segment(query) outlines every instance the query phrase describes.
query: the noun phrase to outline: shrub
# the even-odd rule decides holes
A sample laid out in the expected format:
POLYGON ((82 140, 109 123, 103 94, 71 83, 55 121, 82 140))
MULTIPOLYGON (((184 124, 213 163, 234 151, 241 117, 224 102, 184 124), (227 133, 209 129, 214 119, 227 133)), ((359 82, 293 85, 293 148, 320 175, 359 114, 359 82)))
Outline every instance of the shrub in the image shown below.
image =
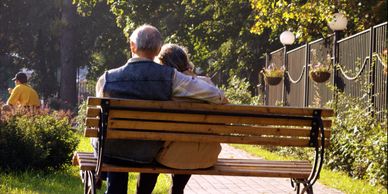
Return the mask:
POLYGON ((85 122, 87 110, 87 100, 83 100, 85 101, 82 101, 78 108, 78 113, 74 120, 75 123, 77 127, 76 128, 78 133, 83 133, 86 126, 85 122))
POLYGON ((387 153, 388 149, 387 138, 387 130, 383 126, 384 121, 378 121, 376 117, 374 116, 372 103, 368 99, 368 95, 358 98, 350 96, 336 90, 337 96, 337 103, 332 105, 336 113, 332 128, 331 145, 328 151, 328 164, 332 169, 345 171, 354 178, 364 179, 368 179, 372 185, 378 183, 387 187, 387 177, 388 173, 387 162, 387 153))
POLYGON ((249 90, 250 85, 248 81, 245 78, 241 79, 236 76, 231 76, 228 81, 228 87, 222 86, 221 89, 225 90, 225 95, 228 99, 230 104, 246 104, 257 105, 262 104, 262 100, 261 100, 260 96, 256 96, 252 97, 252 95, 249 90))
POLYGON ((4 169, 18 170, 33 169, 57 169, 70 162, 72 153, 73 153, 78 143, 77 137, 71 128, 71 126, 67 115, 62 112, 39 111, 32 113, 16 111, 16 113, 9 113, 1 115, 0 124, 0 167, 4 169))

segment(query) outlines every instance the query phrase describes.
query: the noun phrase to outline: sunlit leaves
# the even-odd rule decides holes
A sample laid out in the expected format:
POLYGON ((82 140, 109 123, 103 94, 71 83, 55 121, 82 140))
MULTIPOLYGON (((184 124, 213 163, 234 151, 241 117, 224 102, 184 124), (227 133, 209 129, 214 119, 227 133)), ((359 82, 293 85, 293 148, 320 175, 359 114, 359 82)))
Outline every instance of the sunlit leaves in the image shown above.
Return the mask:
POLYGON ((386 1, 380 0, 374 0, 366 2, 365 0, 342 0, 338 1, 330 0, 311 1, 301 0, 290 0, 292 1, 280 0, 273 1, 267 0, 250 0, 252 8, 255 13, 255 24, 251 27, 251 32, 259 34, 263 33, 265 29, 270 29, 273 34, 278 34, 287 29, 294 31, 299 37, 298 42, 304 42, 318 36, 325 36, 332 31, 327 27, 327 23, 330 16, 338 10, 344 13, 352 23, 349 24, 347 32, 351 34, 369 27, 373 25, 387 20, 386 1))

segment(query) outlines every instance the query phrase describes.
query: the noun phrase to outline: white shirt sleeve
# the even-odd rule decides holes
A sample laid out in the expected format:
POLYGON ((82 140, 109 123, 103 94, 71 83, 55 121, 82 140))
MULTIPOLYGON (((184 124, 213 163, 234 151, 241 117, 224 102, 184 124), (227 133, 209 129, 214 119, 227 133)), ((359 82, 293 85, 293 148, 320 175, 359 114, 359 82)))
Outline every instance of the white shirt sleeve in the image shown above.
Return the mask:
POLYGON ((105 74, 107 73, 104 73, 104 74, 100 76, 96 83, 96 97, 103 97, 103 89, 106 81, 105 80, 105 74))
POLYGON ((172 89, 173 97, 181 97, 200 100, 212 103, 216 103, 218 104, 222 103, 224 99, 224 95, 223 91, 219 89, 215 86, 211 84, 210 84, 203 80, 195 77, 186 75, 175 70, 175 74, 173 80, 173 87, 172 89))

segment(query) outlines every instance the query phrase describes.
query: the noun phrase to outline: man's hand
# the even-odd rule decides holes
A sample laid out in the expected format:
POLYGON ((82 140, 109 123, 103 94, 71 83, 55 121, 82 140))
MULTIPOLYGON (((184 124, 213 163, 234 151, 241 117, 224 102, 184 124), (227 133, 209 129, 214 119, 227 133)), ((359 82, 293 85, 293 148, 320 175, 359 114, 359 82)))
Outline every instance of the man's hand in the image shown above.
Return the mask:
POLYGON ((13 88, 8 88, 9 95, 10 93, 11 95, 13 88))

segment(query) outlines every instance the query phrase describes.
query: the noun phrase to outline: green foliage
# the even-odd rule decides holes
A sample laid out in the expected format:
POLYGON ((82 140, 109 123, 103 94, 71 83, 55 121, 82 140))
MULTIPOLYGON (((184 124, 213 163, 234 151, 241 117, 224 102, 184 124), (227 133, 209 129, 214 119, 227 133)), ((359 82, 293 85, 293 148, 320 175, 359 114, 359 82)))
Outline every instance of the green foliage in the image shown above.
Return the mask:
POLYGON ((18 111, 14 114, 1 115, 0 126, 0 168, 14 170, 37 169, 57 169, 70 162, 72 154, 78 144, 78 140, 71 128, 68 116, 62 112, 57 112, 37 111, 33 113, 27 112, 20 112, 18 111))
POLYGON ((387 155, 388 147, 386 126, 384 126, 384 121, 378 121, 373 113, 373 107, 367 95, 360 98, 356 98, 345 94, 336 90, 337 94, 337 103, 332 105, 336 113, 332 128, 332 144, 328 152, 327 158, 329 158, 328 165, 333 169, 341 170, 347 172, 354 178, 365 179, 369 180, 371 184, 381 184, 387 186, 388 170, 387 166, 388 164, 387 155))
POLYGON ((245 104, 258 105, 262 104, 262 100, 260 96, 256 96, 252 97, 252 95, 248 89, 250 86, 249 82, 245 79, 246 78, 241 79, 236 76, 233 76, 229 78, 228 85, 227 87, 223 86, 220 88, 225 91, 225 95, 228 99, 230 104, 245 104))
POLYGON ((87 100, 83 100, 85 101, 82 101, 78 108, 78 113, 74 120, 75 120, 76 126, 76 131, 82 134, 84 131, 86 127, 85 121, 86 117, 87 109, 87 100))
POLYGON ((313 1, 299 0, 278 0, 274 1, 266 0, 250 0, 255 17, 255 23, 250 30, 254 33, 260 34, 268 30, 272 30, 271 39, 276 40, 281 32, 288 29, 294 31, 297 35, 299 42, 309 41, 318 36, 324 36, 331 32, 327 24, 332 14, 336 12, 336 9, 345 14, 348 19, 348 27, 346 32, 352 34, 387 20, 387 1, 383 0, 373 0, 369 1, 361 0, 342 0, 338 1, 328 0, 313 1))
MULTIPOLYGON (((268 38, 266 33, 260 36, 250 33, 249 30, 253 23, 252 11, 248 0, 218 1, 201 1, 183 0, 179 1, 171 0, 160 1, 144 0, 125 1, 119 0, 105 0, 110 6, 112 12, 116 17, 116 23, 124 32, 127 37, 137 26, 147 23, 156 26, 161 32, 166 42, 177 43, 186 46, 191 54, 191 58, 194 64, 204 70, 206 74, 211 75, 217 74, 220 78, 216 80, 217 85, 226 84, 230 74, 231 73, 247 78, 251 83, 257 83, 259 66, 264 63, 262 57, 264 52, 272 46, 278 46, 266 44, 268 38)), ((86 11, 90 9, 93 11, 93 6, 99 4, 92 0, 75 0, 80 9, 86 11)), ((252 85, 249 90, 254 91, 252 85)))
MULTIPOLYGON (((42 97, 47 98, 56 94, 59 92, 59 86, 63 87, 68 85, 58 83, 60 73, 64 73, 64 70, 59 69, 61 62, 61 46, 60 42, 62 34, 62 30, 69 24, 63 21, 62 14, 65 12, 63 7, 63 1, 59 0, 5 0, 0 3, 0 50, 0 83, 5 83, 22 67, 26 67, 30 69, 34 70, 31 80, 31 84, 38 92, 42 97)), ((115 22, 116 18, 110 11, 110 7, 104 3, 98 3, 93 7, 94 11, 89 17, 83 17, 76 15, 72 18, 71 25, 73 32, 72 36, 74 39, 70 55, 74 60, 69 61, 69 65, 82 66, 88 66, 91 73, 89 79, 95 79, 103 73, 106 69, 120 66, 125 63, 127 56, 127 44, 121 29, 116 26, 115 22)), ((71 79, 75 78, 76 73, 75 68, 71 76, 65 76, 65 78, 71 79)), ((2 84, 0 84, 0 90, 7 87, 2 84)))

